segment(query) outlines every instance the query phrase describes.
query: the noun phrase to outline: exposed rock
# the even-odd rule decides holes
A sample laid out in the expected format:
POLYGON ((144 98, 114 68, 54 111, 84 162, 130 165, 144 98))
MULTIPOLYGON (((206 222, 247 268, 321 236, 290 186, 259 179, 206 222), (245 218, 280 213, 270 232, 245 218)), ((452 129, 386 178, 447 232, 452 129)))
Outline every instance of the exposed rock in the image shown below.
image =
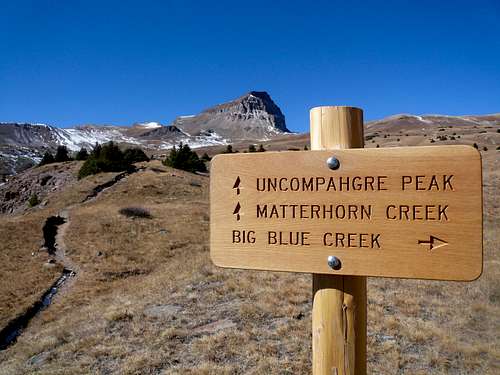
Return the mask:
POLYGON ((171 126, 162 126, 148 131, 140 135, 140 138, 145 139, 173 138, 180 137, 185 135, 179 128, 173 125, 169 125, 171 126))
POLYGON ((40 202, 38 206, 45 206, 47 203, 47 197, 50 192, 60 190, 69 184, 75 183, 78 180, 75 174, 76 166, 80 162, 65 162, 52 164, 30 169, 22 173, 15 176, 11 176, 7 182, 0 186, 0 214, 5 213, 18 213, 29 209, 28 202, 32 196, 36 196, 40 202))
POLYGON ((48 359, 50 355, 49 352, 42 352, 40 353, 35 355, 31 357, 28 361, 29 365, 34 366, 39 366, 45 363, 47 359, 48 359))
POLYGON ((236 323, 228 319, 223 319, 195 328, 194 332, 197 333, 214 333, 219 331, 236 327, 236 323))
POLYGON ((195 116, 188 116, 178 117, 173 124, 191 135, 199 135, 208 132, 217 134, 232 141, 244 139, 255 140, 266 139, 278 135, 289 132, 286 126, 285 118, 280 108, 276 105, 267 92, 252 91, 247 94, 235 100, 212 107, 195 116))
POLYGON ((180 306, 174 305, 170 305, 166 304, 168 305, 159 305, 151 306, 145 309, 144 311, 144 315, 148 317, 160 319, 168 319, 173 316, 177 315, 182 309, 180 306))

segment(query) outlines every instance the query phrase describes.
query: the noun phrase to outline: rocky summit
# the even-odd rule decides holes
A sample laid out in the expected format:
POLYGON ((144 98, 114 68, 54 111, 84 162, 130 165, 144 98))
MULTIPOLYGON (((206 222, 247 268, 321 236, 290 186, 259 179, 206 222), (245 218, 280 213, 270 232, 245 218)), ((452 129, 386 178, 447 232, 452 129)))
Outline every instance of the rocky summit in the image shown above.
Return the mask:
POLYGON ((174 121, 174 125, 191 135, 198 135, 204 132, 210 132, 218 134, 225 138, 233 140, 240 140, 244 139, 253 140, 266 140, 274 136, 290 132, 286 126, 285 117, 279 107, 276 105, 267 92, 252 91, 236 99, 226 103, 220 104, 206 110, 195 116, 183 116, 179 117, 174 121))

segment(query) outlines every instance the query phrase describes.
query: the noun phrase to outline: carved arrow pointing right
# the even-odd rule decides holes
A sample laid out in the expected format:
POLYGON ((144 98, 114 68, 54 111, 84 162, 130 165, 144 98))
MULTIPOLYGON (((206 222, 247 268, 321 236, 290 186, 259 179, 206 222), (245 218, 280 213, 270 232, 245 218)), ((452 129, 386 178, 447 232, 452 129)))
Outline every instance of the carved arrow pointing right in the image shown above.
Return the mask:
POLYGON ((433 250, 443 246, 445 246, 448 244, 447 242, 436 237, 432 235, 430 235, 429 240, 418 240, 418 244, 423 245, 429 245, 429 250, 433 250))

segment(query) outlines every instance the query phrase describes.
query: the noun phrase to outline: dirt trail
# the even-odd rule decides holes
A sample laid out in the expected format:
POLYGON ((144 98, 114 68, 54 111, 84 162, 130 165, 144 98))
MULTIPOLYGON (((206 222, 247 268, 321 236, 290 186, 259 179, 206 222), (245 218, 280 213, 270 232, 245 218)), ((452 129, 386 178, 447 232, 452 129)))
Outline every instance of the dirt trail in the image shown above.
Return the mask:
POLYGON ((64 267, 61 276, 43 293, 42 297, 23 313, 12 320, 0 331, 0 350, 5 350, 16 342, 18 338, 28 326, 30 321, 50 305, 56 294, 65 294, 76 281, 81 271, 80 267, 67 256, 66 249, 67 249, 64 238, 71 223, 71 210, 76 207, 98 198, 100 194, 107 190, 123 179, 134 173, 146 169, 140 168, 130 172, 124 172, 117 175, 110 180, 102 184, 96 186, 92 191, 83 201, 69 206, 63 209, 55 216, 48 217, 43 228, 44 245, 41 249, 47 251, 51 260, 48 262, 55 262, 60 264, 64 267))

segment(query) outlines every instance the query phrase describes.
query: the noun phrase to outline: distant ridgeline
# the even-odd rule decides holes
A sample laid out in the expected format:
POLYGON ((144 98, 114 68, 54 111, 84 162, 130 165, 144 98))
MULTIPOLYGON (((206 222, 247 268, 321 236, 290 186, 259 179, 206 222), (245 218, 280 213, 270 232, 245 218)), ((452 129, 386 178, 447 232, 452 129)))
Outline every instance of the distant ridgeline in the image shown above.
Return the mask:
POLYGON ((241 140, 256 141, 269 140, 276 136, 289 133, 283 113, 266 92, 252 91, 234 100, 202 111, 199 115, 179 116, 171 124, 165 126, 158 122, 135 123, 131 126, 85 125, 72 128, 63 128, 42 124, 18 123, 0 123, 0 176, 12 174, 39 163, 46 151, 54 152, 59 145, 66 146, 70 152, 75 152, 85 147, 89 150, 97 143, 102 144, 112 141, 119 145, 134 146, 152 150, 169 149, 181 143, 186 144, 193 148, 222 145, 226 145, 241 140))

